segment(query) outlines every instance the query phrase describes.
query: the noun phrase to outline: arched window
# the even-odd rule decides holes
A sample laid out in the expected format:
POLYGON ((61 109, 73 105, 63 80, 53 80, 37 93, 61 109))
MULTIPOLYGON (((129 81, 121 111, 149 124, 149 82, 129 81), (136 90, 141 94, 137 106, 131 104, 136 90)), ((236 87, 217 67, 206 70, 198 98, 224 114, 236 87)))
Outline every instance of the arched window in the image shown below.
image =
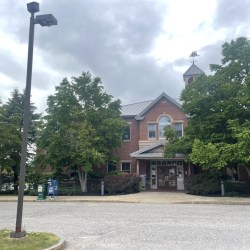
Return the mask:
POLYGON ((171 126, 171 121, 169 117, 167 116, 162 116, 159 120, 159 138, 165 138, 164 135, 164 130, 167 126, 171 126))

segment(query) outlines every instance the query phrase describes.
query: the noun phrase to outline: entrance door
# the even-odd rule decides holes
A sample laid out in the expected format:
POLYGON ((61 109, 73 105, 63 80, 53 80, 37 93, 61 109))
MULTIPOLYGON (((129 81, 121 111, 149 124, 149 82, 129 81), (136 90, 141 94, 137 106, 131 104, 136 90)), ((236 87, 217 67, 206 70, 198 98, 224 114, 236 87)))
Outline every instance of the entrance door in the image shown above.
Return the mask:
POLYGON ((177 185, 176 166, 158 166, 158 187, 159 189, 163 189, 176 190, 177 186, 177 185))
POLYGON ((183 166, 177 166, 177 190, 184 190, 184 179, 183 166))
POLYGON ((151 189, 157 189, 157 166, 151 166, 151 189))

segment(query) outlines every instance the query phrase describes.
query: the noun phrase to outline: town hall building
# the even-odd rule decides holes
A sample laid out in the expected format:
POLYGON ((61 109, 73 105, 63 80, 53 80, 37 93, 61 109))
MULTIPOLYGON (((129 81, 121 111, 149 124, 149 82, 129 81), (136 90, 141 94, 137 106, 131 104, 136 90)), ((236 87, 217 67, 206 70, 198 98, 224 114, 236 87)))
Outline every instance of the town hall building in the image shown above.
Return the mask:
MULTIPOLYGON (((183 112, 181 108, 181 104, 165 93, 161 93, 155 100, 148 101, 126 105, 122 107, 122 118, 126 121, 128 125, 123 134, 123 142, 117 154, 120 160, 118 165, 109 164, 106 171, 110 172, 116 170, 132 173, 136 173, 142 177, 142 184, 144 189, 161 190, 185 190, 185 179, 193 172, 190 166, 185 160, 185 155, 177 154, 175 158, 169 159, 164 158, 164 145, 165 143, 164 130, 166 126, 172 126, 176 131, 177 137, 182 137, 187 123, 188 115, 183 112)), ((185 85, 189 84, 198 76, 205 73, 193 63, 189 69, 184 73, 183 77, 185 85)))

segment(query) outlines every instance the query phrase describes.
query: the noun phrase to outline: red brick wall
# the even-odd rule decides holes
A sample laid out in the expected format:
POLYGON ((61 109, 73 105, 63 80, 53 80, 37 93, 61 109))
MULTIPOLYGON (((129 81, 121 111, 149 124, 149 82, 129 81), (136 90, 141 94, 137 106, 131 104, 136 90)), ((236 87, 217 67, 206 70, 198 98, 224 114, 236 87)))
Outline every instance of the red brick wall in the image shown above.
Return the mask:
MULTIPOLYGON (((140 140, 148 140, 148 134, 147 127, 149 122, 153 122, 158 123, 158 119, 164 115, 168 115, 171 119, 172 117, 172 122, 181 121, 183 121, 183 128, 185 128, 187 124, 187 121, 185 115, 182 110, 172 103, 165 98, 163 98, 146 113, 145 116, 144 120, 140 121, 140 127, 139 125, 140 135, 140 140)), ((157 133, 158 135, 158 130, 157 133)))
POLYGON ((133 118, 128 118, 124 120, 126 121, 130 124, 131 128, 130 141, 124 141, 121 146, 120 149, 117 150, 117 155, 121 161, 131 161, 131 171, 132 173, 136 173, 137 169, 136 168, 136 161, 135 159, 130 157, 130 153, 139 150, 138 142, 139 140, 139 122, 133 118))
MULTIPOLYGON (((183 122, 183 127, 187 126, 187 121, 184 113, 175 105, 169 101, 165 98, 163 98, 150 109, 145 115, 144 120, 140 121, 135 120, 135 118, 124 118, 131 126, 131 140, 123 142, 120 148, 116 153, 121 161, 131 161, 131 171, 136 174, 137 168, 137 161, 133 158, 129 157, 131 153, 139 150, 139 141, 141 140, 145 141, 148 140, 148 133, 147 126, 149 122, 153 122, 158 123, 158 119, 163 115, 169 115, 174 123, 175 122, 179 121, 183 122)), ((140 170, 140 174, 145 174, 146 166, 144 170, 140 170)), ((140 167, 142 162, 140 161, 140 167)), ((157 133, 158 135, 158 130, 157 133)))

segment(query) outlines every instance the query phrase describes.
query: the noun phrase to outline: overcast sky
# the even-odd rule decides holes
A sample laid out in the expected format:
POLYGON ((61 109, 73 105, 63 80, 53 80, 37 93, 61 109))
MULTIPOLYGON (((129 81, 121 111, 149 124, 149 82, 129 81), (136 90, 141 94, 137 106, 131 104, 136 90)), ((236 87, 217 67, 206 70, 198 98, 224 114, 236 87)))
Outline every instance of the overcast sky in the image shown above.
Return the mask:
MULTIPOLYGON (((225 41, 229 42, 240 36, 250 37, 250 0, 236 0, 137 0, 40 0, 40 14, 47 14, 51 13, 58 19, 58 26, 44 27, 36 25, 35 32, 32 85, 32 100, 42 113, 45 109, 48 95, 53 94, 55 86, 59 84, 64 77, 78 76, 84 71, 90 71, 93 75, 101 77, 106 91, 113 96, 122 100, 122 105, 154 99, 163 92, 177 99, 184 87, 182 75, 191 65, 189 56, 192 51, 197 51, 200 56, 196 58, 196 64, 209 75, 209 63, 220 63, 221 57, 221 46, 225 41)), ((6 102, 14 88, 25 89, 27 59, 29 20, 30 15, 25 4, 31 1, 0 0, 0 97, 2 102, 6 102)))

